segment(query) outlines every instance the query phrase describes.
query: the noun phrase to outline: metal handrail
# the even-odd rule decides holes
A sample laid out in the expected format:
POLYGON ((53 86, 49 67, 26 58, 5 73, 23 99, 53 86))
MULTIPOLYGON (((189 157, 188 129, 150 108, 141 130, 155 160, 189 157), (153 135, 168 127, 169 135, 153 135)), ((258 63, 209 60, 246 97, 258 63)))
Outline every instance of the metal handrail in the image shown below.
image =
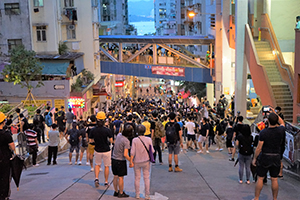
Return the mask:
MULTIPOLYGON (((288 73, 289 77, 290 80, 293 87, 294 87, 293 81, 291 77, 290 71, 285 67, 283 67, 281 60, 279 57, 277 51, 276 53, 277 59, 279 60, 281 68, 285 69, 288 73)), ((269 28, 267 27, 259 27, 262 29, 267 29, 269 34, 271 37, 272 42, 274 46, 275 48, 276 46, 276 45, 274 41, 274 39, 269 28)))

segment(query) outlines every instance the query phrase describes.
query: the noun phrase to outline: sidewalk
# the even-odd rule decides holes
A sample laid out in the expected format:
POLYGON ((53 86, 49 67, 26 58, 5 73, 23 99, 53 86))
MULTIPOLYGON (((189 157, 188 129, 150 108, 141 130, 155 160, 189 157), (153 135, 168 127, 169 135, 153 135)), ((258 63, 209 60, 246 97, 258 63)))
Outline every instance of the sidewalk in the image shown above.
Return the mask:
MULTIPOLYGON (((167 197, 171 200, 187 200, 204 199, 213 200, 218 199, 227 200, 235 200, 237 199, 250 200, 254 197, 255 183, 252 183, 252 178, 250 185, 238 183, 238 165, 233 168, 234 162, 228 161, 227 151, 219 152, 214 150, 210 150, 210 154, 198 154, 194 151, 182 152, 179 156, 179 165, 183 170, 183 172, 168 172, 168 163, 167 165, 168 154, 166 150, 163 154, 163 159, 164 165, 156 165, 152 167, 151 182, 151 194, 157 192, 167 197)), ((284 173, 284 179, 279 180, 279 192, 278 199, 300 200, 300 189, 299 191, 300 182, 284 173)), ((271 184, 270 179, 268 182, 263 188, 260 199, 265 200, 272 199, 271 184)), ((216 149, 214 145, 211 149, 216 149)))

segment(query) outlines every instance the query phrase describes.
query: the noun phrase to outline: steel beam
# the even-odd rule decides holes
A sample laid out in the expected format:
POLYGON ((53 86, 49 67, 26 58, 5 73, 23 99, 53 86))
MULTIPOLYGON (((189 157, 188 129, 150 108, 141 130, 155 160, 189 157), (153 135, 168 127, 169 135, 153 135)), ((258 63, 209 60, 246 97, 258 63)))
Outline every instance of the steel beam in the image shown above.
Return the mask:
POLYGON ((152 46, 152 44, 148 44, 145 46, 140 50, 126 60, 125 62, 128 63, 135 58, 140 54, 150 47, 152 46))
POLYGON ((102 52, 109 58, 110 58, 112 61, 117 62, 119 61, 117 60, 109 53, 103 48, 101 47, 99 47, 102 52))

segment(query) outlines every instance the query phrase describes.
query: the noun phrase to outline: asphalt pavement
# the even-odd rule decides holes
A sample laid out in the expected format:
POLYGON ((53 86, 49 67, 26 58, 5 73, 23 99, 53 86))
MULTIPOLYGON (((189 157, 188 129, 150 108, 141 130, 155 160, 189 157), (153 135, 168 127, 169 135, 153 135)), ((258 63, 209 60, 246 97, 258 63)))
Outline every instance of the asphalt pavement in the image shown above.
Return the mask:
MULTIPOLYGON (((238 167, 233 167, 234 163, 229 161, 227 153, 215 151, 215 147, 210 150, 210 154, 198 154, 194 151, 182 151, 179 155, 179 164, 184 172, 168 172, 168 165, 167 161, 168 155, 167 151, 163 152, 163 165, 156 164, 151 167, 151 199, 162 200, 193 200, 197 199, 214 200, 240 200, 251 200, 254 196, 255 183, 251 183, 250 185, 238 183, 238 167)), ((113 186, 105 187, 104 182, 103 172, 100 172, 99 180, 101 184, 99 188, 94 188, 94 173, 90 171, 90 167, 85 165, 68 165, 68 151, 58 156, 58 165, 54 165, 47 166, 45 162, 40 163, 40 167, 31 167, 23 171, 20 186, 18 192, 13 180, 11 184, 12 190, 11 200, 65 200, 72 199, 76 200, 83 199, 89 199, 94 200, 101 199, 106 200, 117 199, 117 197, 113 197, 113 186)), ((300 182, 284 173, 284 178, 279 181, 279 194, 278 199, 296 200, 300 200, 300 182)), ((135 199, 133 168, 128 168, 128 176, 125 177, 125 192, 130 195, 129 200, 135 199)), ((270 179, 262 191, 260 200, 268 200, 272 198, 270 179)), ((112 181, 113 177, 111 173, 108 181, 112 181)), ((141 191, 144 195, 142 186, 141 191)))

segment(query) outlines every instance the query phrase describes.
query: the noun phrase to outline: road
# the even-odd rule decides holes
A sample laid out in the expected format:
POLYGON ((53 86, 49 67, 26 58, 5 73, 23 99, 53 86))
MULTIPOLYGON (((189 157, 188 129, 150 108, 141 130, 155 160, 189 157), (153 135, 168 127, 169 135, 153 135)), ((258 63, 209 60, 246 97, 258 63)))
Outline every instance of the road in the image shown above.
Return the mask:
MULTIPOLYGON (((167 157, 168 155, 166 151, 163 154, 163 165, 155 165, 151 167, 151 191, 152 199, 189 200, 201 199, 210 200, 234 200, 238 199, 247 200, 251 200, 254 196, 255 183, 251 183, 250 185, 238 183, 238 167, 233 167, 233 162, 228 161, 228 155, 224 152, 217 152, 212 149, 210 154, 197 154, 193 151, 188 152, 184 151, 179 155, 180 166, 184 171, 180 173, 168 172, 167 157)), ((68 165, 68 152, 61 154, 58 158, 58 165, 54 166, 47 166, 45 162, 40 163, 40 167, 31 167, 23 172, 19 192, 12 181, 11 200, 48 200, 89 199, 94 200, 101 199, 105 200, 116 199, 113 195, 113 185, 108 188, 104 187, 104 181, 103 172, 100 173, 100 187, 96 189, 93 182, 94 178, 94 173, 89 171, 89 166, 81 165, 68 165)), ((277 199, 300 200, 300 192, 299 188, 300 182, 284 173, 284 179, 279 180, 279 195, 277 199)), ((125 179, 125 190, 130 196, 129 200, 135 199, 133 168, 128 168, 128 175, 125 179)), ((265 200, 272 199, 270 180, 264 187, 261 194, 261 200, 265 200)), ((113 176, 111 174, 108 181, 111 181, 113 176)))

